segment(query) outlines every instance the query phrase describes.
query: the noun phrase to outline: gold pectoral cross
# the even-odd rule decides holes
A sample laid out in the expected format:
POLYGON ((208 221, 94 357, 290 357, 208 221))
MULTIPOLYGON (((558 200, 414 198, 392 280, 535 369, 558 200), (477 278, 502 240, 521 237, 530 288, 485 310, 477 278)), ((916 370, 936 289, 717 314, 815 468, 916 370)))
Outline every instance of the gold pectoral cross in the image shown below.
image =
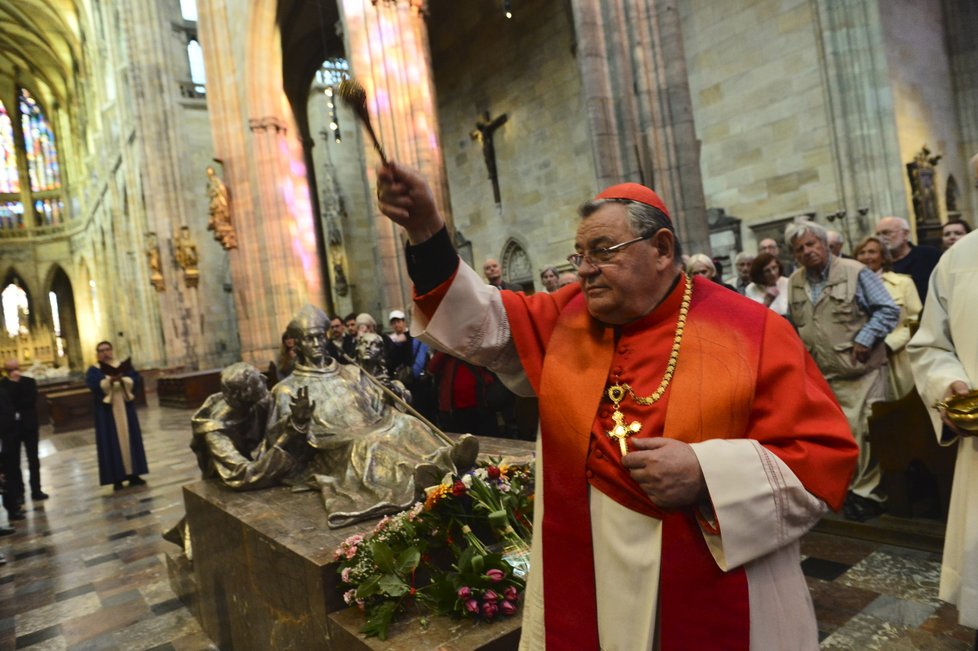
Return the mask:
POLYGON ((641 430, 641 425, 638 421, 634 421, 627 425, 624 423, 624 415, 619 408, 619 404, 625 394, 625 388, 616 384, 608 389, 607 394, 614 404, 614 410, 612 417, 615 423, 615 427, 610 431, 607 432, 608 436, 618 441, 620 449, 621 455, 624 456, 628 453, 627 437, 641 430))

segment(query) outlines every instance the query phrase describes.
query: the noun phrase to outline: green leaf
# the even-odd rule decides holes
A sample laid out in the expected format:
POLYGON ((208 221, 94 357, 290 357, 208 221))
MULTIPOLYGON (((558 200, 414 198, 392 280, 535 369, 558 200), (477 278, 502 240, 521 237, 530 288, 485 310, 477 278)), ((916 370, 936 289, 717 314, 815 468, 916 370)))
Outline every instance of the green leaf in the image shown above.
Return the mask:
POLYGON ((356 593, 356 597, 359 599, 364 599, 377 593, 378 591, 378 585, 382 575, 376 574, 369 577, 358 586, 356 593))
POLYGON ((392 574, 386 574, 379 579, 378 586, 381 592, 389 596, 396 597, 402 596, 409 590, 409 586, 397 576, 392 574))
POLYGON ((401 552, 396 561, 396 569, 398 574, 402 576, 406 575, 413 571, 418 565, 420 561, 421 555, 420 551, 414 547, 410 547, 401 552))
POLYGON ((367 620, 366 625, 360 630, 364 635, 370 637, 378 637, 382 640, 386 640, 388 636, 388 632, 390 624, 398 606, 398 602, 389 601, 377 606, 371 613, 367 620))
POLYGON ((371 543, 371 551, 374 561, 379 569, 383 572, 389 574, 393 574, 395 570, 393 553, 390 547, 382 541, 376 540, 371 543))
POLYGON ((474 554, 474 549, 470 547, 466 547, 459 557, 457 565, 458 571, 461 573, 465 573, 470 571, 472 566, 472 558, 474 554))

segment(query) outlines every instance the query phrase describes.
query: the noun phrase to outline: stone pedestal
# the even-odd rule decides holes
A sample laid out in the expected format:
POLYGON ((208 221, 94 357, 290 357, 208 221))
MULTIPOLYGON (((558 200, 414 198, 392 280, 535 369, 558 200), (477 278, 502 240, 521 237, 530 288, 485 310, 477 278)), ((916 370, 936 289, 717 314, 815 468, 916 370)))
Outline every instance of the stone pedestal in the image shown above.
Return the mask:
MULTIPOLYGON (((436 618, 426 632, 409 621, 399 624, 392 637, 378 648, 357 634, 365 620, 360 612, 346 610, 332 552, 345 538, 357 532, 357 526, 332 531, 326 524, 326 513, 318 492, 293 493, 287 486, 247 492, 232 492, 215 481, 201 481, 183 486, 187 522, 190 527, 193 552, 192 566, 173 549, 167 558, 172 588, 196 616, 204 630, 222 651, 282 649, 358 649, 387 648, 402 649, 435 648, 444 643, 456 650, 514 648, 518 639, 519 617, 489 626, 436 618)), ((482 453, 494 457, 529 457, 534 445, 528 442, 481 438, 482 453)), ((360 529, 373 528, 372 521, 360 529)))

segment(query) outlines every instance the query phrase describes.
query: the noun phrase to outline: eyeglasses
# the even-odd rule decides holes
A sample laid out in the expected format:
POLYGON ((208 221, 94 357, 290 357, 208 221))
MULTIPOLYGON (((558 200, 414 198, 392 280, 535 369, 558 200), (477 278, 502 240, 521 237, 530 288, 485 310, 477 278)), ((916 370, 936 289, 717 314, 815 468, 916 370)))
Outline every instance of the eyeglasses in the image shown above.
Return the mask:
POLYGON ((616 253, 630 245, 645 240, 649 239, 655 234, 649 234, 608 247, 593 249, 585 252, 572 254, 566 258, 575 269, 579 270, 584 261, 586 261, 593 266, 598 266, 610 262, 616 253))

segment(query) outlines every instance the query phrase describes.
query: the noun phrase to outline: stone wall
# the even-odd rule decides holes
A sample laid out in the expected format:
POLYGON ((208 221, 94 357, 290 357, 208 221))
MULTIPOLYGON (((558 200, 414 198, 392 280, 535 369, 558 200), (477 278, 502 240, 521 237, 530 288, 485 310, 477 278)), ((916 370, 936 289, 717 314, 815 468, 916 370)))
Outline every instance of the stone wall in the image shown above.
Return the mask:
MULTIPOLYGON (((906 165, 925 144, 934 153, 943 157, 936 167, 936 176, 942 221, 946 213, 944 196, 948 175, 953 173, 962 189, 968 185, 967 157, 963 156, 959 145, 960 138, 951 70, 944 30, 944 17, 940 0, 887 0, 880 14, 893 97, 899 147, 900 160, 906 165)), ((904 215, 912 219, 913 211, 908 177, 903 175, 908 200, 904 215)))
POLYGON ((514 3, 514 18, 507 20, 498 4, 434 0, 430 5, 429 31, 445 161, 451 192, 451 206, 455 225, 473 244, 473 260, 481 272, 481 262, 488 257, 502 258, 507 242, 514 241, 527 251, 537 289, 541 289, 537 272, 546 265, 567 265, 564 259, 573 249, 577 205, 595 194, 594 165, 586 127, 580 78, 573 52, 574 34, 566 4, 557 0, 537 0, 514 3), (496 208, 481 145, 469 136, 486 110, 493 118, 505 112, 509 120, 495 132, 494 143, 502 204, 496 208))
MULTIPOLYGON (((697 132, 702 141, 701 166, 707 206, 725 208, 727 213, 744 219, 744 226, 814 210, 822 214, 839 210, 840 196, 833 168, 829 110, 825 97, 811 3, 806 0, 768 0, 715 3, 708 0, 691 0, 677 4, 681 10, 683 35, 697 132)), ((756 244, 747 236, 744 247, 750 249, 756 244)))

